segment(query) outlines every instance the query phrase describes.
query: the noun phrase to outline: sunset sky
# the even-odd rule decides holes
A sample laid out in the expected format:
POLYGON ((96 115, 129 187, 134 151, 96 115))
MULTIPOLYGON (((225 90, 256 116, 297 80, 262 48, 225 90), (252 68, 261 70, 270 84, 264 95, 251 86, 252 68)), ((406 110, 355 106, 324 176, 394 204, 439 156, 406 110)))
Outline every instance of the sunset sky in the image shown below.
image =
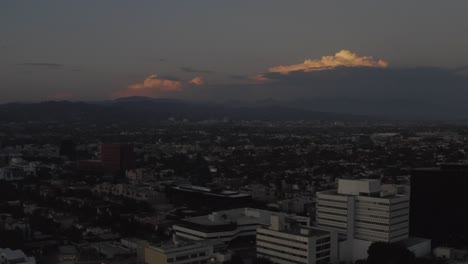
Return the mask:
POLYGON ((0 4, 0 102, 55 100, 101 100, 134 95, 202 100, 256 99, 275 98, 287 99, 329 97, 346 97, 364 94, 366 98, 415 98, 422 92, 427 92, 430 101, 445 99, 458 102, 460 96, 468 95, 468 58, 468 0, 444 1, 436 0, 414 1, 393 0, 334 1, 237 0, 147 1, 111 0, 90 1, 42 0, 38 1, 2 0, 0 4))

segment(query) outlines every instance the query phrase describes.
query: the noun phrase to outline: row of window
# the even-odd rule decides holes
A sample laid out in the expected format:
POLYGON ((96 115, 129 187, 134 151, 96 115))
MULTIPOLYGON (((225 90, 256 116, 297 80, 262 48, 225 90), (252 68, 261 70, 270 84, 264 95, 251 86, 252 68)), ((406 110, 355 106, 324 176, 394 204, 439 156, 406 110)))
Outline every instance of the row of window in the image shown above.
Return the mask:
POLYGON ((276 245, 277 246, 281 246, 286 248, 295 249, 293 250, 307 251, 307 249, 305 248, 301 248, 293 246, 287 244, 279 243, 267 240, 262 239, 258 237, 257 238, 257 245, 258 247, 258 243, 261 242, 268 244, 276 245))
POLYGON ((333 215, 342 216, 346 217, 347 216, 347 212, 345 211, 335 212, 331 212, 328 210, 323 210, 326 208, 322 207, 318 207, 317 210, 318 213, 330 214, 333 215))
POLYGON ((264 236, 274 238, 281 240, 289 241, 301 244, 303 244, 307 245, 307 242, 305 241, 300 241, 288 238, 286 238, 279 236, 272 235, 271 233, 257 232, 257 239, 259 239, 259 236, 264 236))
POLYGON ((332 246, 328 243, 329 244, 324 244, 316 247, 316 252, 320 252, 325 250, 329 251, 330 247, 332 246))
POLYGON ((276 252, 290 256, 296 257, 298 258, 305 259, 306 261, 307 257, 307 256, 300 255, 291 253, 291 252, 279 250, 266 247, 260 246, 257 245, 257 250, 260 249, 268 250, 276 252))
POLYGON ((302 262, 296 261, 290 259, 274 256, 263 253, 258 253, 257 251, 257 257, 262 258, 264 258, 268 259, 274 263, 278 263, 274 260, 277 259, 289 262, 290 263, 303 264, 307 262, 307 261, 302 262))
POLYGON ((325 221, 330 221, 334 222, 343 223, 347 225, 347 218, 346 220, 331 218, 326 217, 322 216, 317 216, 317 220, 320 221, 320 220, 325 221))
POLYGON ((347 201, 345 200, 338 200, 330 199, 319 197, 318 198, 318 202, 323 201, 327 202, 340 203, 347 204, 347 201))
POLYGON ((356 200, 356 203, 363 204, 378 205, 388 206, 391 204, 388 202, 376 202, 366 201, 360 200, 356 200))

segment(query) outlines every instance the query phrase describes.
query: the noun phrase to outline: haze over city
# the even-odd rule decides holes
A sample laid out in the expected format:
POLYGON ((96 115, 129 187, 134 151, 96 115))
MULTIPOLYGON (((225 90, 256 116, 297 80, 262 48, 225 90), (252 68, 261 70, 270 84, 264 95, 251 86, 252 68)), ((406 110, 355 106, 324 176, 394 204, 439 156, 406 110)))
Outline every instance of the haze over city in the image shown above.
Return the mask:
POLYGON ((468 210, 465 197, 468 173, 468 2, 425 0, 362 1, 210 0, 173 1, 147 0, 42 0, 38 1, 0 0, 0 264, 468 264, 468 210))

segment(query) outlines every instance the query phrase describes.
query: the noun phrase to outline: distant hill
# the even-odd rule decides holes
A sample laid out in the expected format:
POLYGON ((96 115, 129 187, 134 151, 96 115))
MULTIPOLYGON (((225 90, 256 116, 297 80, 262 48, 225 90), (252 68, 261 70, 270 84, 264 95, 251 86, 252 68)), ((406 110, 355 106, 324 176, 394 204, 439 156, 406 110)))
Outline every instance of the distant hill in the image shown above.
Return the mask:
POLYGON ((10 103, 0 105, 0 122, 53 121, 66 122, 77 121, 110 123, 119 122, 134 123, 166 120, 171 117, 196 121, 210 119, 220 119, 226 117, 233 120, 269 120, 273 121, 296 120, 353 120, 364 119, 364 117, 345 114, 321 112, 303 109, 282 105, 275 102, 264 102, 248 104, 212 103, 206 103, 192 102, 174 99, 159 99, 144 97, 128 97, 110 101, 94 102, 49 101, 37 103, 10 103))

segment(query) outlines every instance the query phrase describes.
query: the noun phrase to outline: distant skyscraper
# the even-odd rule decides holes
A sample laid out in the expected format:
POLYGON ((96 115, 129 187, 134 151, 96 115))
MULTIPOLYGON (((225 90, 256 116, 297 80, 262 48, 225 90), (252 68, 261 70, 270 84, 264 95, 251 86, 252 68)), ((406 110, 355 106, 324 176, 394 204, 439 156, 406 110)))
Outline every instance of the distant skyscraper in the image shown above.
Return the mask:
POLYGON ((455 246, 460 245, 466 245, 468 242, 468 209, 467 200, 468 174, 468 164, 443 164, 438 168, 423 168, 413 170, 411 180, 411 203, 410 226, 411 234, 417 236, 421 236, 433 239, 433 245, 451 245, 455 246))
POLYGON ((126 170, 135 168, 135 154, 133 149, 133 145, 129 144, 101 144, 101 158, 103 167, 106 172, 117 173, 120 175, 124 174, 126 170))

